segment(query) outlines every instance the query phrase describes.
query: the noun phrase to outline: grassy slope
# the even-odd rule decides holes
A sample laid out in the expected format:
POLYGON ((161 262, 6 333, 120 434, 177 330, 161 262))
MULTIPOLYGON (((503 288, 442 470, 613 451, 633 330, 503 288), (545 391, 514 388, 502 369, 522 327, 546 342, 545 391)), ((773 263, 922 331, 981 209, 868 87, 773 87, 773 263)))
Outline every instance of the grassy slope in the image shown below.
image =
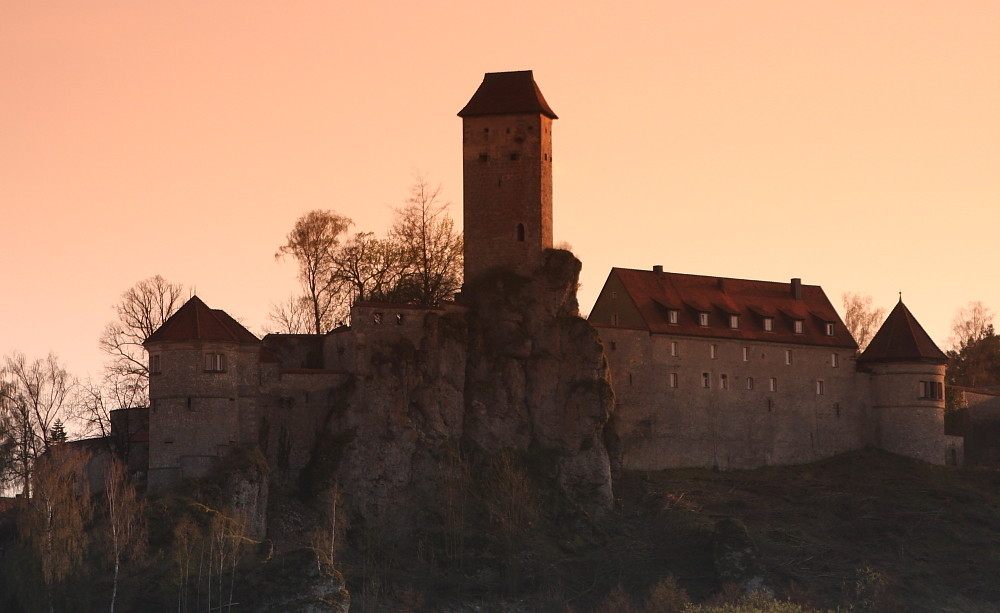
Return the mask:
POLYGON ((735 517, 743 522, 759 547, 762 563, 771 585, 781 595, 790 589, 793 595, 826 607, 838 604, 845 584, 852 582, 855 569, 867 564, 888 577, 896 600, 905 611, 1000 611, 1000 472, 932 466, 879 452, 868 450, 809 465, 720 473, 704 470, 680 470, 624 474, 617 485, 622 507, 607 527, 609 540, 601 566, 618 576, 628 590, 640 594, 666 573, 673 573, 693 596, 703 598, 720 588, 711 575, 711 530, 721 517, 735 517))

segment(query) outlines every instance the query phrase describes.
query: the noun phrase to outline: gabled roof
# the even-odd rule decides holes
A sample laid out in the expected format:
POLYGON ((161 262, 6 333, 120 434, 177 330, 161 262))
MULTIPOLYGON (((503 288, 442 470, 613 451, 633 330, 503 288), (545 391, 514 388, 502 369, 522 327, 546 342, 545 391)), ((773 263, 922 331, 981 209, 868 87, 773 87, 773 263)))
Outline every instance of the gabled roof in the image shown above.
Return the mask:
MULTIPOLYGON (((714 277, 649 270, 613 268, 608 283, 616 276, 640 316, 643 328, 655 333, 754 340, 856 349, 857 345, 820 286, 804 285, 797 279, 790 283, 714 277), (709 326, 699 325, 700 313, 709 313, 709 326), (733 314, 738 317, 738 328, 730 328, 730 318, 733 314), (670 310, 676 310, 677 323, 670 323, 670 310), (771 318, 771 331, 764 329, 764 318, 771 318), (802 321, 802 333, 795 332, 795 321, 802 321), (833 324, 832 335, 827 334, 827 324, 833 324), (663 305, 679 305, 670 309, 663 305)), ((594 321, 592 315, 592 323, 606 326, 609 322, 594 321)), ((609 300, 603 291, 600 300, 609 300)), ((604 313, 610 305, 600 308, 604 313)))
POLYGON ((466 106, 457 115, 461 117, 506 114, 521 114, 528 113, 545 115, 552 119, 558 118, 545 100, 533 78, 532 70, 509 72, 486 73, 483 81, 466 106))
POLYGON ((858 362, 917 361, 943 364, 947 362, 947 356, 940 350, 900 299, 871 341, 865 351, 858 357, 858 362))
POLYGON ((145 344, 163 341, 189 341, 193 340, 212 341, 223 341, 241 343, 260 343, 259 339, 224 311, 210 308, 197 296, 193 296, 146 339, 145 344))

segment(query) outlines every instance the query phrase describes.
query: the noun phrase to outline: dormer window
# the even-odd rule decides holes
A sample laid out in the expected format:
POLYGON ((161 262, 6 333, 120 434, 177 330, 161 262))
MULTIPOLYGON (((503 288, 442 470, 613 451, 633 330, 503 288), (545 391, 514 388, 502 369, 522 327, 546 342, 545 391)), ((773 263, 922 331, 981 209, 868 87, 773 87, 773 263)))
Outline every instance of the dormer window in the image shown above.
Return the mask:
POLYGON ((804 330, 804 324, 803 320, 796 319, 793 323, 794 332, 797 334, 802 334, 804 330))
POLYGON ((769 332, 773 331, 773 317, 763 317, 763 330, 769 332))
POLYGON ((709 312, 699 312, 699 326, 709 326, 709 312))
POLYGON ((826 336, 834 336, 835 326, 834 328, 834 323, 828 322, 825 325, 825 332, 826 336))
POLYGON ((226 356, 222 353, 213 353, 204 353, 204 368, 205 372, 226 372, 226 356))
POLYGON ((729 327, 732 329, 739 329, 739 315, 729 315, 729 327))
POLYGON ((675 309, 669 309, 668 312, 668 322, 671 324, 677 324, 679 319, 679 312, 675 309))

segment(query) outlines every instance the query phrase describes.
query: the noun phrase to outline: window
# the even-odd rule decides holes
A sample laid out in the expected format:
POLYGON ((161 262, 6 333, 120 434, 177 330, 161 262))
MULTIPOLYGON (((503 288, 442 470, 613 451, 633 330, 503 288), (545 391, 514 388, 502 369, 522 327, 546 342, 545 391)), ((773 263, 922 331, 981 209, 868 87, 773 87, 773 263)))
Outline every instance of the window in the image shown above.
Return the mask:
POLYGON ((753 390, 754 388, 754 379, 751 377, 747 377, 746 384, 746 389, 749 390, 753 390))
POLYGON ((710 347, 710 355, 711 359, 717 359, 718 357, 718 345, 714 344, 713 343, 710 347))
POLYGON ((615 341, 610 341, 610 351, 611 349, 613 351, 617 349, 617 345, 615 341))
POLYGON ((397 325, 403 325, 404 321, 404 315, 401 313, 397 313, 396 316, 396 321, 397 325))
POLYGON ((619 326, 619 315, 616 313, 612 313, 611 316, 611 324, 615 326, 619 326))
POLYGON ((677 373, 671 372, 668 376, 668 384, 670 388, 678 388, 678 377, 677 373))
POLYGON ((675 357, 679 355, 678 343, 675 341, 671 341, 670 348, 670 352, 671 356, 675 357))
POLYGON ((827 336, 834 336, 835 327, 834 323, 827 322, 825 325, 825 332, 827 336))
POLYGON ((525 241, 525 227, 523 223, 522 224, 518 224, 517 229, 517 239, 520 243, 525 241))
POLYGON ((150 358, 150 374, 161 374, 161 358, 160 354, 153 354, 150 358))
POLYGON ((732 329, 739 329, 739 315, 729 315, 729 327, 732 329))
POLYGON ((939 400, 943 398, 943 383, 936 381, 920 381, 920 398, 925 399, 930 399, 939 400))
POLYGON ((816 395, 824 395, 825 391, 825 382, 822 380, 816 380, 816 395))
POLYGON ((668 312, 668 322, 671 324, 677 324, 678 322, 679 315, 678 311, 674 309, 670 309, 668 312))
POLYGON ((729 389, 728 380, 728 376, 725 374, 721 374, 720 377, 720 389, 724 390, 729 389))
POLYGON ((785 355, 785 364, 787 365, 791 365, 792 363, 792 350, 788 349, 786 349, 784 353, 785 355))
POLYGON ((705 372, 703 373, 702 374, 702 387, 705 388, 710 388, 710 374, 706 372, 705 372))
POLYGON ((839 367, 839 355, 836 353, 831 353, 831 362, 830 362, 832 367, 835 368, 839 367))
POLYGON ((709 313, 705 312, 699 312, 699 326, 709 326, 709 313))
POLYGON ((383 313, 379 312, 377 312, 373 314, 373 323, 377 325, 378 325, 382 324, 383 320, 383 313))
POLYGON ((743 361, 745 362, 749 361, 750 352, 750 348, 748 347, 743 347, 742 349, 742 353, 743 361))
POLYGON ((777 391, 777 380, 774 376, 769 379, 769 391, 773 392, 777 391))
POLYGON ((226 363, 225 354, 219 353, 206 353, 204 356, 204 368, 205 372, 225 372, 226 368, 226 363))
POLYGON ((804 324, 803 320, 795 319, 793 325, 794 333, 798 334, 802 334, 804 329, 804 324))
POLYGON ((773 331, 773 317, 764 317, 763 322, 763 329, 768 332, 773 331))

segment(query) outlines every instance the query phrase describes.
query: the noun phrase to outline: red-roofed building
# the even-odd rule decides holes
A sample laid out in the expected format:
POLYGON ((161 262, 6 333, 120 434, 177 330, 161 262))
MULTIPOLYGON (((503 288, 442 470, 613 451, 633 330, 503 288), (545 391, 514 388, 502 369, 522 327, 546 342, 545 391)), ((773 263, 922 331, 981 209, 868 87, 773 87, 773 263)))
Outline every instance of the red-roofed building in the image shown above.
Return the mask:
POLYGON ((939 464, 945 461, 942 390, 944 357, 902 303, 894 310, 861 358, 856 358, 857 345, 820 286, 802 284, 799 278, 786 283, 673 273, 656 266, 651 270, 613 269, 589 317, 605 345, 617 398, 616 422, 626 468, 649 469, 688 466, 747 468, 765 465, 802 463, 871 445, 939 464))

